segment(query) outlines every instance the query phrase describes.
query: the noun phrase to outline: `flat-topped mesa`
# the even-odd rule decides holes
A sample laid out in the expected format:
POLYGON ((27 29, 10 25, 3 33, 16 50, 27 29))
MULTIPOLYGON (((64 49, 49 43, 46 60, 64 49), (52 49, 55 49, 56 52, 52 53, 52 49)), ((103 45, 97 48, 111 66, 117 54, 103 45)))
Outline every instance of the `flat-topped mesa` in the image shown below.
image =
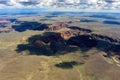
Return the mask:
POLYGON ((69 30, 67 31, 54 32, 56 33, 48 35, 47 36, 43 36, 33 42, 38 45, 43 45, 47 44, 52 41, 58 42, 62 40, 66 40, 72 37, 74 37, 80 35, 84 35, 87 33, 83 32, 82 32, 78 30, 69 30))
POLYGON ((69 25, 65 22, 56 22, 54 25, 50 26, 49 26, 47 30, 49 31, 58 30, 62 28, 65 28, 69 25))
POLYGON ((38 39, 34 40, 34 44, 39 45, 46 45, 50 42, 52 41, 59 42, 59 41, 68 39, 74 36, 76 36, 81 33, 77 30, 76 31, 74 30, 69 30, 67 31, 55 32, 54 34, 50 34, 45 36, 43 36, 38 39))

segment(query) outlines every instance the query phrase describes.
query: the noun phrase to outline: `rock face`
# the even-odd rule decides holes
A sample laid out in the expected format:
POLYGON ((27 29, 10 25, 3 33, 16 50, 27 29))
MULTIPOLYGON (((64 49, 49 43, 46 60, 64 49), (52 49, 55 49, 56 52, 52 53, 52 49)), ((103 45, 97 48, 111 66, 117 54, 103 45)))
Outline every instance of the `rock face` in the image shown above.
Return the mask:
POLYGON ((61 37, 66 40, 67 39, 68 39, 75 36, 86 34, 87 33, 82 31, 76 30, 70 30, 66 31, 63 31, 59 32, 61 37))
POLYGON ((72 30, 63 31, 59 32, 60 36, 64 39, 70 39, 68 38, 73 37, 79 35, 83 35, 89 33, 93 32, 91 31, 93 30, 81 28, 76 26, 70 26, 69 28, 67 24, 69 23, 73 23, 71 21, 66 23, 64 22, 57 22, 56 21, 55 26, 50 26, 48 30, 49 31, 60 30, 58 29, 64 28, 68 28, 72 30))
POLYGON ((73 37, 75 37, 81 35, 85 35, 86 33, 87 32, 83 32, 78 30, 68 30, 66 31, 56 32, 53 34, 45 36, 43 36, 36 40, 35 43, 40 44, 40 45, 43 44, 47 44, 51 42, 52 41, 58 42, 62 40, 67 40, 73 37))
POLYGON ((64 31, 60 32, 60 36, 64 39, 69 39, 71 37, 78 35, 79 32, 78 31, 70 30, 68 31, 64 31))
POLYGON ((67 23, 63 22, 57 22, 53 25, 55 26, 48 26, 50 27, 46 30, 51 31, 56 30, 67 27, 68 26, 67 23))

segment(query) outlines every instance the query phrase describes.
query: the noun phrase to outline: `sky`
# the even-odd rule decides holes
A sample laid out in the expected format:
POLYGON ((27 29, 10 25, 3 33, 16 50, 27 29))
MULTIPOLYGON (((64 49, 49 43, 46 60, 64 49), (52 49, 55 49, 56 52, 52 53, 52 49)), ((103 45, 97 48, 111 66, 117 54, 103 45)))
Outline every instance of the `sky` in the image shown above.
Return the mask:
POLYGON ((81 11, 79 10, 84 11, 105 11, 107 10, 112 11, 116 11, 120 12, 120 0, 0 0, 0 9, 5 9, 20 8, 31 8, 29 9, 35 8, 39 8, 51 10, 60 11, 81 11))

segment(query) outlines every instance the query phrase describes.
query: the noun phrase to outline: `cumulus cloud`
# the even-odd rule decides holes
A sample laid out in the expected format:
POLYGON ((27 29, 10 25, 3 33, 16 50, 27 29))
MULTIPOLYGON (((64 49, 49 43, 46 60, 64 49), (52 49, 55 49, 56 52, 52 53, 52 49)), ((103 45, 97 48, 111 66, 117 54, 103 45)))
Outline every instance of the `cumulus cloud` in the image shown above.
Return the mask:
POLYGON ((120 0, 0 0, 0 8, 21 8, 25 7, 26 9, 26 7, 35 8, 49 8, 64 9, 79 9, 77 10, 82 9, 114 9, 119 10, 120 8, 120 0))

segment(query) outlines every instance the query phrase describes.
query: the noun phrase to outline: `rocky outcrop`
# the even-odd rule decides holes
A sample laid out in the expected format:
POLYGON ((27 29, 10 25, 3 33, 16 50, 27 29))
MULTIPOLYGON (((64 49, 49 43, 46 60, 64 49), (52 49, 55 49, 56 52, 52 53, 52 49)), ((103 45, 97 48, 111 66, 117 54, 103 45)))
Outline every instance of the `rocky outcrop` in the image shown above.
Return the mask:
POLYGON ((54 25, 50 26, 49 27, 47 30, 50 31, 58 30, 62 28, 64 28, 68 26, 67 23, 63 22, 56 22, 54 25))
POLYGON ((64 28, 68 28, 72 30, 62 31, 59 32, 59 33, 62 38, 65 39, 70 39, 68 38, 80 35, 83 35, 89 33, 93 32, 92 31, 92 30, 78 27, 76 26, 72 26, 68 27, 67 23, 73 23, 71 21, 66 23, 64 22, 59 22, 55 23, 55 26, 50 26, 48 30, 48 31, 52 31, 57 30, 64 28))
POLYGON ((77 36, 79 33, 79 31, 71 30, 67 30, 69 31, 65 31, 59 32, 61 37, 66 40, 67 39, 71 38, 69 37, 77 36))
POLYGON ((75 36, 84 35, 88 33, 82 31, 76 30, 69 30, 67 31, 63 31, 59 32, 61 37, 66 40, 67 39, 68 39, 75 36))

